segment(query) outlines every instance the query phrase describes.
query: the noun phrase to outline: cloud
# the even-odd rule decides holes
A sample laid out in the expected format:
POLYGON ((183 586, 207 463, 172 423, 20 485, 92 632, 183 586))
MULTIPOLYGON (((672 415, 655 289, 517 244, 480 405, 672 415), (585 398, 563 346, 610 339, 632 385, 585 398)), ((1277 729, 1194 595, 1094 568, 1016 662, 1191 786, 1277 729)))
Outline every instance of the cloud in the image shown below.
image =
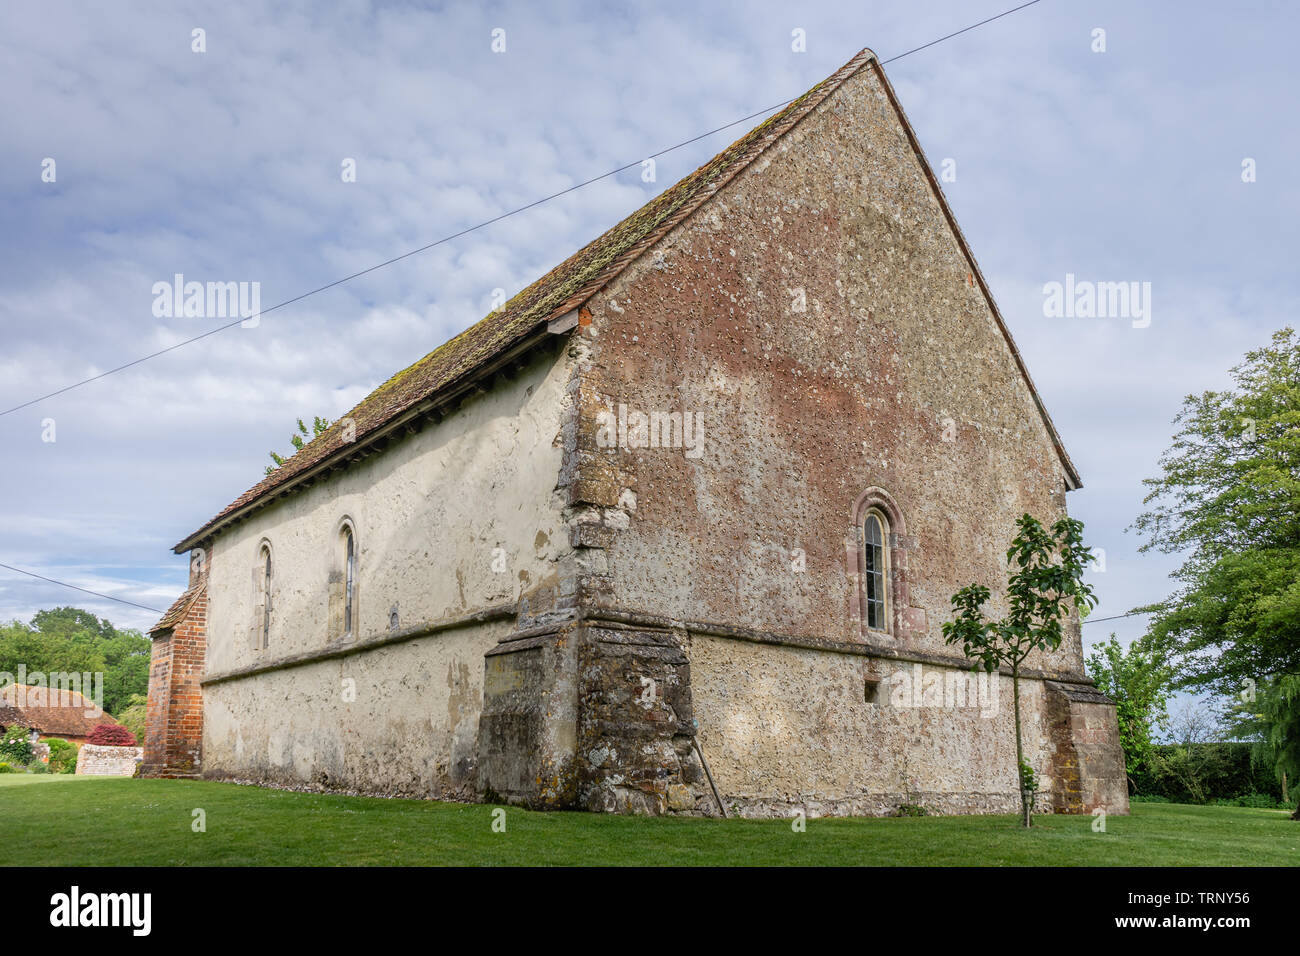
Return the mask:
MULTIPOLYGON (((151 284, 172 278, 261 282, 264 308, 803 92, 867 44, 887 58, 1004 9, 1002 4, 735 3, 712 4, 402 4, 279 4, 7 6, 0 14, 0 114, 7 118, 0 182, 6 228, 0 235, 0 403, 4 408, 175 343, 218 323, 151 315, 151 284), (507 30, 507 53, 490 52, 494 27, 507 30), (790 51, 793 28, 807 31, 808 53, 790 51), (39 181, 44 158, 57 160, 57 182, 39 181), (207 53, 190 51, 194 28, 206 29, 207 53), (339 175, 347 158, 356 160, 356 183, 339 175)), ((1189 5, 1178 18, 1117 3, 1041 4, 887 67, 931 161, 955 158, 959 179, 944 187, 1087 484, 1070 505, 1106 541, 1112 568, 1101 587, 1107 611, 1164 596, 1170 560, 1139 555, 1124 535, 1183 393, 1224 383, 1226 367, 1296 313, 1297 188, 1286 172, 1296 151, 1289 7, 1237 19, 1208 4, 1189 5), (1041 285, 1066 273, 1153 282, 1155 311, 1150 329, 1042 318, 1041 285), (1260 181, 1247 187, 1238 177, 1242 156, 1258 158, 1260 181), (1108 29, 1108 53, 1090 52, 1090 29, 1108 29)), ((0 420, 6 557, 39 571, 62 569, 117 595, 162 606, 185 585, 185 562, 164 550, 259 478, 270 448, 284 449, 295 418, 340 414, 370 389, 484 315, 495 287, 512 294, 746 131, 746 123, 659 158, 657 183, 642 184, 639 167, 266 316, 257 329, 233 329, 0 420), (57 422, 57 443, 40 440, 47 418, 57 422)), ((70 601, 129 622, 140 616, 5 576, 0 583, 0 618, 70 601)))

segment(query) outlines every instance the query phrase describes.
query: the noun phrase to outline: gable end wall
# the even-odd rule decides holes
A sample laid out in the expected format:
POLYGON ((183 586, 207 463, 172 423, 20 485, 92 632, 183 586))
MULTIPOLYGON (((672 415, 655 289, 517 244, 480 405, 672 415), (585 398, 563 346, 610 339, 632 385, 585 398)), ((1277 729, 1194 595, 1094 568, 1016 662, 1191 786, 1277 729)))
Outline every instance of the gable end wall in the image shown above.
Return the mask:
MULTIPOLYGON (((941 638, 950 595, 972 581, 991 587, 993 615, 1004 612, 1004 552, 1024 511, 1048 523, 1065 514, 1068 467, 874 64, 856 74, 794 129, 590 301, 574 336, 580 356, 577 434, 567 459, 569 506, 592 516, 584 532, 589 570, 576 587, 589 617, 676 631, 688 658, 689 687, 675 696, 698 720, 698 737, 724 795, 743 813, 761 816, 812 803, 830 813, 880 813, 910 799, 950 812, 1012 811, 1017 805, 1010 681, 994 680, 992 708, 898 704, 889 682, 922 662, 940 682, 966 676, 967 665, 941 638), (899 509, 889 546, 894 605, 889 633, 871 632, 861 619, 858 521, 865 490, 878 489, 899 509), (631 448, 622 426, 635 413, 693 415, 703 422, 703 444, 696 455, 683 446, 631 448), (873 680, 883 700, 865 700, 873 680)), ((1028 755, 1053 792, 1067 786, 1053 759, 1053 722, 1042 679, 1022 684, 1028 755)), ((1059 651, 1030 658, 1030 676, 1086 683, 1077 621, 1059 651)), ((578 742, 577 766, 599 766, 606 752, 650 752, 607 720, 608 735, 578 742)), ((605 697, 630 702, 642 673, 631 667, 606 675, 605 697)), ((657 806, 693 769, 685 762, 650 786, 657 806)), ((1094 773, 1107 780, 1119 772, 1103 749, 1094 773)), ((1128 809, 1122 790, 1101 786, 1113 802, 1111 813, 1128 809)), ((711 802, 694 783, 694 808, 711 802)), ((659 746, 684 753, 670 733, 659 746)))

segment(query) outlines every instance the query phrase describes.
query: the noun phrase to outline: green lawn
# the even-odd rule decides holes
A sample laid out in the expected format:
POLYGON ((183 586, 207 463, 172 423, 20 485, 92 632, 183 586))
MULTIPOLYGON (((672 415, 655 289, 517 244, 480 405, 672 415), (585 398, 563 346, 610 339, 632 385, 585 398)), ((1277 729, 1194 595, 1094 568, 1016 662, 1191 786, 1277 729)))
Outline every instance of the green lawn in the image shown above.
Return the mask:
POLYGON ((1300 823, 1289 821, 1287 811, 1136 803, 1133 817, 1108 817, 1106 834, 1092 832, 1092 817, 1044 817, 1027 833, 1010 816, 808 820, 806 832, 794 833, 789 822, 636 818, 578 813, 537 813, 507 808, 505 833, 492 832, 493 807, 296 793, 208 782, 0 774, 0 864, 17 865, 572 865, 577 864, 720 865, 1295 865, 1300 863, 1300 823), (192 832, 193 809, 206 811, 206 832, 192 832))

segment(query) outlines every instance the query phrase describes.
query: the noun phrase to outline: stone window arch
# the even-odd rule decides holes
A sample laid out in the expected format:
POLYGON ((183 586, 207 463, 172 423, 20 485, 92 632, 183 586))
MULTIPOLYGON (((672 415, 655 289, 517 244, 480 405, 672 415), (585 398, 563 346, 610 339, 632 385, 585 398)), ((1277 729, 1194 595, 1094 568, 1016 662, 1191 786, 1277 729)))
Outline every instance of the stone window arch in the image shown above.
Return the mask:
POLYGON ((918 629, 924 630, 924 611, 910 606, 910 590, 908 578, 908 554, 914 543, 908 535, 904 515, 894 498, 884 489, 872 486, 860 494, 853 507, 853 528, 848 539, 848 568, 856 584, 851 597, 853 615, 859 626, 861 637, 869 641, 904 640, 914 637, 918 629))
POLYGON ((888 617, 894 603, 889 592, 890 579, 888 554, 889 526, 887 517, 877 508, 872 508, 866 512, 863 522, 862 563, 863 615, 868 629, 887 633, 891 630, 888 617))
POLYGON ((257 559, 253 567, 254 603, 254 619, 252 627, 252 646, 254 650, 267 649, 269 645, 274 588, 274 561, 272 548, 268 539, 263 538, 258 544, 257 559))
POLYGON ((345 515, 337 524, 335 536, 335 554, 334 565, 329 576, 329 634, 332 639, 349 641, 355 638, 359 631, 358 600, 358 588, 361 552, 355 522, 351 517, 345 515))

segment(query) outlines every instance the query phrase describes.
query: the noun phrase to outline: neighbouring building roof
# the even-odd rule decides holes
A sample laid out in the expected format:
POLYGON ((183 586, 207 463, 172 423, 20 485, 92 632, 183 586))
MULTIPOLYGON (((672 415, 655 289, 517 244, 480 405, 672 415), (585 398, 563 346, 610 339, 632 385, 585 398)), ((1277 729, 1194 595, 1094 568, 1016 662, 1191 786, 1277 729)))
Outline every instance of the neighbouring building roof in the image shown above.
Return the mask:
POLYGON ((98 724, 118 724, 116 720, 76 691, 16 684, 9 684, 0 689, 0 725, 9 726, 16 724, 33 729, 46 736, 87 737, 98 724))
POLYGON ((150 635, 174 628, 184 617, 190 606, 203 592, 206 586, 206 579, 201 579, 198 583, 194 584, 181 594, 154 626, 149 629, 150 635))
MULTIPOLYGON (((543 328, 547 322, 576 309, 616 278, 631 263, 751 163, 847 80, 876 57, 866 48, 835 73, 780 110, 693 172, 561 263, 476 324, 389 379, 312 441, 173 548, 178 554, 191 547, 246 508, 260 502, 317 465, 352 452, 371 435, 422 402, 467 378, 472 372, 543 328), (344 441, 343 421, 352 422, 353 439, 344 441)), ((1074 486, 1081 483, 990 295, 988 299, 1074 486)), ((978 274, 978 269, 933 176, 929 178, 963 249, 978 274)), ((927 173, 930 169, 895 98, 899 116, 927 173)), ((893 98, 883 71, 879 74, 893 98)))

